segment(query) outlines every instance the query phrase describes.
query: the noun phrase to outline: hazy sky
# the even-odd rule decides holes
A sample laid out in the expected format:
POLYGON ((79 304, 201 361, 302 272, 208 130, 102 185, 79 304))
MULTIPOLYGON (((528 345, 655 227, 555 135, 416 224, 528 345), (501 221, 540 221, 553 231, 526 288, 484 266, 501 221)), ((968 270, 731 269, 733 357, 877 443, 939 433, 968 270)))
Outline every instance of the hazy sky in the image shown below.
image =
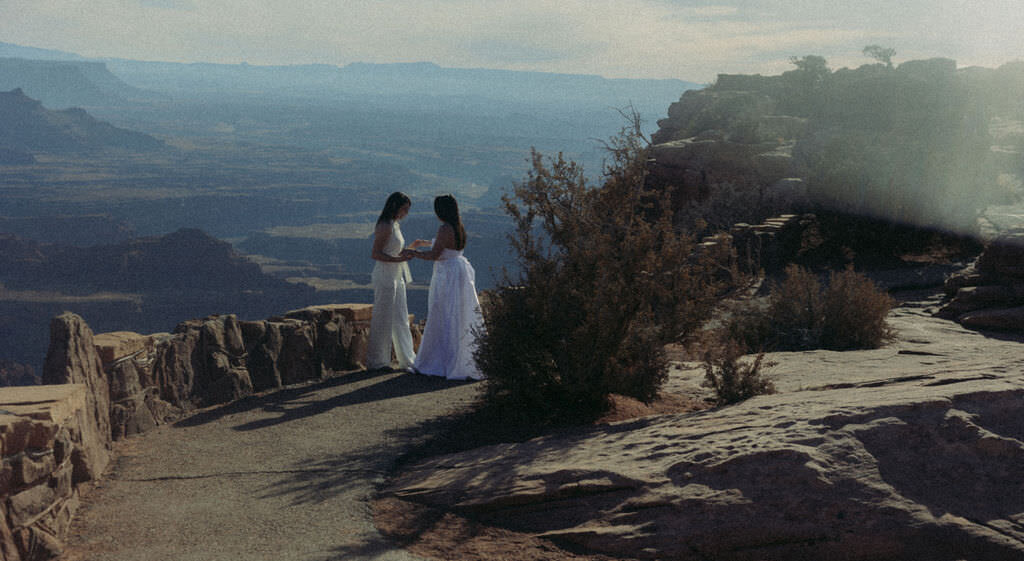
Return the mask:
POLYGON ((1024 57, 1024 7, 1019 0, 788 0, 437 0, 433 1, 279 0, 0 0, 0 41, 75 52, 90 57, 114 57, 164 61, 275 64, 432 61, 447 67, 513 69, 596 74, 608 77, 674 78, 708 83, 720 72, 774 74, 791 68, 789 56, 824 55, 833 68, 869 63, 860 50, 869 43, 896 48, 896 61, 940 56, 956 59, 960 65, 994 66, 1024 57))

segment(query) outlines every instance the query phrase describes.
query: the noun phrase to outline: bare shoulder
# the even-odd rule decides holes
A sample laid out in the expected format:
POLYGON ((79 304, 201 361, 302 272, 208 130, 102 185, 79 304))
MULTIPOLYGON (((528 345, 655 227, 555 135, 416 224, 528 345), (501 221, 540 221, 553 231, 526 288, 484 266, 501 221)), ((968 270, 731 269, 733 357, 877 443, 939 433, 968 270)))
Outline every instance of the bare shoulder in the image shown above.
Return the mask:
POLYGON ((439 227, 437 234, 437 240, 441 245, 442 247, 449 248, 454 246, 455 235, 454 230, 451 225, 444 223, 439 227))
POLYGON ((391 222, 383 221, 377 223, 374 231, 376 235, 390 235, 392 228, 391 222))

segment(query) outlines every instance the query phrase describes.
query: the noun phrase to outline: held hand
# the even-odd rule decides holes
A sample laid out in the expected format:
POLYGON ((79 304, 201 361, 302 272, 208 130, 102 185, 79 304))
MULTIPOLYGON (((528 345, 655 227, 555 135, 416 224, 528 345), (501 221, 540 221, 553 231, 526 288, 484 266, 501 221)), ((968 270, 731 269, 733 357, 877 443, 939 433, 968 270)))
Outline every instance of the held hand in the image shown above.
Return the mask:
POLYGON ((403 261, 407 261, 412 259, 416 255, 416 251, 412 249, 404 249, 399 253, 399 258, 403 261))

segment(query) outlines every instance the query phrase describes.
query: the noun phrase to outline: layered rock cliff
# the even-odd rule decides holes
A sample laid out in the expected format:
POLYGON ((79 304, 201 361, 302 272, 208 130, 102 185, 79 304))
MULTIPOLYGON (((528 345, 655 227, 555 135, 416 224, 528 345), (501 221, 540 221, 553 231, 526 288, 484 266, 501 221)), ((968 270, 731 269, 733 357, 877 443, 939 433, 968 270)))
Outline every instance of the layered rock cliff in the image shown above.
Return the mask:
POLYGON ((880 64, 831 71, 818 56, 797 61, 797 69, 775 76, 720 75, 714 84, 702 90, 687 91, 669 109, 652 139, 651 183, 676 188, 676 204, 680 210, 730 188, 750 193, 738 203, 748 207, 743 221, 759 221, 772 213, 825 209, 902 223, 966 233, 977 232, 977 212, 986 205, 1021 193, 1010 193, 996 181, 997 172, 1020 174, 1020 146, 993 145, 994 130, 1021 119, 1021 106, 1004 100, 1024 75, 1020 67, 1011 65, 995 70, 958 71, 955 61, 944 59, 909 61, 893 69, 880 64), (1016 158, 1005 157, 1008 149, 1016 158))
POLYGON ((29 97, 18 88, 8 92, 0 92, 0 147, 21 154, 48 153, 80 153, 115 148, 143 152, 153 151, 164 147, 164 143, 149 135, 116 127, 106 122, 95 119, 83 109, 75 108, 56 111, 45 108, 38 100, 29 97))

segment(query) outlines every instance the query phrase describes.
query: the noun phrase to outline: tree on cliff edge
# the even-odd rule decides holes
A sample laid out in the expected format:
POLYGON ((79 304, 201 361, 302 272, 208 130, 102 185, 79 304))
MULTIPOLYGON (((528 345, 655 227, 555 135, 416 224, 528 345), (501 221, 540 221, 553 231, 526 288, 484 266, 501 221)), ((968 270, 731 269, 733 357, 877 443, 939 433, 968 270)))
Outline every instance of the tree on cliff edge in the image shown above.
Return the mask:
POLYGON ((893 65, 892 59, 896 53, 895 49, 890 47, 882 47, 878 45, 867 45, 862 51, 864 55, 876 60, 886 65, 886 67, 892 69, 893 65))

